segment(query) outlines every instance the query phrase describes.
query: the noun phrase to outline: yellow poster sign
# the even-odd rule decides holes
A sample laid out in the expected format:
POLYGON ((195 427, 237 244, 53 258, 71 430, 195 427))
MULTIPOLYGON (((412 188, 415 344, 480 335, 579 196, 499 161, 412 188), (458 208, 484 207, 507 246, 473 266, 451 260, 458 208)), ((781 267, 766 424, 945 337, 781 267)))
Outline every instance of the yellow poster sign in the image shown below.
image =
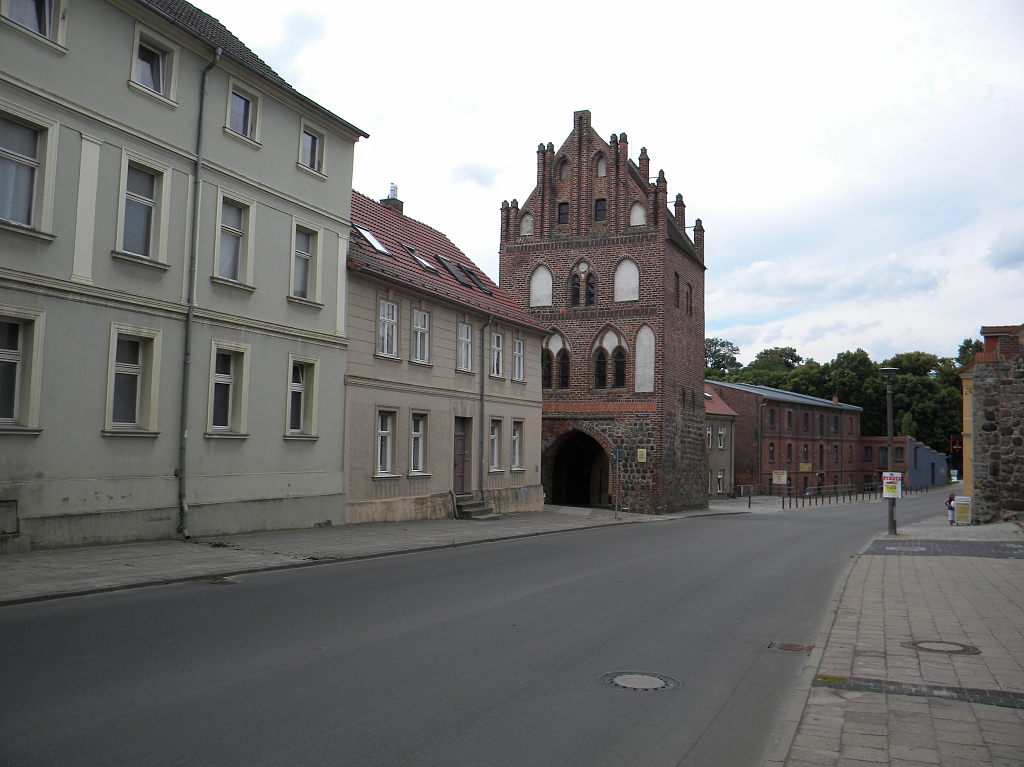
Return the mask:
POLYGON ((954 502, 954 522, 958 525, 970 525, 972 522, 971 497, 957 496, 954 502))

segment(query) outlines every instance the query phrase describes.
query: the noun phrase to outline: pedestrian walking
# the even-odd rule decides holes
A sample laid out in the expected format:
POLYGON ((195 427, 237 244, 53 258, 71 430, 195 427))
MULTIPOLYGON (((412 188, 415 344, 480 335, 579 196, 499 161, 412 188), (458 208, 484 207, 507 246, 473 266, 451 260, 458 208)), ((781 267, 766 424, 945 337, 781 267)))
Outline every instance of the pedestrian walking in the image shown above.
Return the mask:
POLYGON ((946 507, 948 515, 949 526, 954 525, 955 511, 954 501, 955 497, 955 493, 950 493, 946 500, 946 507))

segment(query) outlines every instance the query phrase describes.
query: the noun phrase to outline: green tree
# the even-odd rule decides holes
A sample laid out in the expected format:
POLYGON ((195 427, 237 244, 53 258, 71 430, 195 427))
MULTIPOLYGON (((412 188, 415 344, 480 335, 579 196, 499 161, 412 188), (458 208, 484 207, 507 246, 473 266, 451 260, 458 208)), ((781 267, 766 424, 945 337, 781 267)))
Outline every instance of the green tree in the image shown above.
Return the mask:
POLYGON ((791 372, 799 365, 803 358, 799 355, 793 347, 775 347, 760 351, 751 362, 735 374, 731 379, 739 382, 782 389, 788 389, 791 372))
POLYGON ((723 380, 729 375, 737 371, 741 366, 736 356, 740 350, 738 346, 728 340, 717 338, 705 338, 705 378, 717 380, 723 380))
POLYGON ((961 367, 971 362, 976 354, 984 349, 984 344, 981 340, 965 338, 961 343, 958 349, 956 360, 957 365, 961 367))

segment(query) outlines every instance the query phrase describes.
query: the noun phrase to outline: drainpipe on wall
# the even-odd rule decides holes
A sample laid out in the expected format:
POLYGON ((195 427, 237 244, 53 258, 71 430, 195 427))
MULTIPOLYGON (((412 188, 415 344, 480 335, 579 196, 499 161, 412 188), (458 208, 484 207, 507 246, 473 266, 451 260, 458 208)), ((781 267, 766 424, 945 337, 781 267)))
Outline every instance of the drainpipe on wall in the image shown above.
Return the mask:
POLYGON ((487 322, 481 326, 480 376, 479 423, 479 472, 480 500, 484 501, 484 493, 486 470, 485 440, 484 427, 490 425, 485 423, 485 384, 488 373, 486 366, 486 340, 487 332, 493 323, 493 315, 488 315, 487 322))
POLYGON ((219 63, 223 50, 218 46, 214 52, 214 58, 204 69, 201 76, 201 85, 197 124, 195 172, 195 189, 193 197, 191 242, 188 278, 187 309, 185 320, 182 374, 182 387, 179 432, 180 436, 178 465, 176 475, 178 479, 179 523, 177 531, 185 539, 190 538, 189 523, 189 509, 187 499, 187 455, 192 338, 196 292, 196 281, 198 262, 200 199, 202 179, 202 133, 209 72, 219 63))
POLYGON ((768 402, 766 401, 758 405, 757 433, 758 461, 758 488, 760 491, 760 482, 764 473, 763 469, 764 451, 765 447, 763 443, 763 410, 768 402))

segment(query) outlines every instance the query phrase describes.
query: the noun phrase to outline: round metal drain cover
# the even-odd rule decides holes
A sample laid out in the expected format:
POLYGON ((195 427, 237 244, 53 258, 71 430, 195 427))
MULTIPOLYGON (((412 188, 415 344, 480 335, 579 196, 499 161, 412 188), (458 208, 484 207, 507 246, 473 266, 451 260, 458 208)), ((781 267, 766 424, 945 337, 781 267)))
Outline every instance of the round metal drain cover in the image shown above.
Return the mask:
POLYGON ((634 691, 650 691, 667 690, 680 686, 680 682, 664 675, 646 672, 630 671, 608 673, 602 677, 602 681, 608 685, 634 691))
POLYGON ((939 640, 919 640, 901 643, 903 647, 920 651, 936 653, 974 655, 981 654, 980 649, 974 646, 962 643, 939 640))

